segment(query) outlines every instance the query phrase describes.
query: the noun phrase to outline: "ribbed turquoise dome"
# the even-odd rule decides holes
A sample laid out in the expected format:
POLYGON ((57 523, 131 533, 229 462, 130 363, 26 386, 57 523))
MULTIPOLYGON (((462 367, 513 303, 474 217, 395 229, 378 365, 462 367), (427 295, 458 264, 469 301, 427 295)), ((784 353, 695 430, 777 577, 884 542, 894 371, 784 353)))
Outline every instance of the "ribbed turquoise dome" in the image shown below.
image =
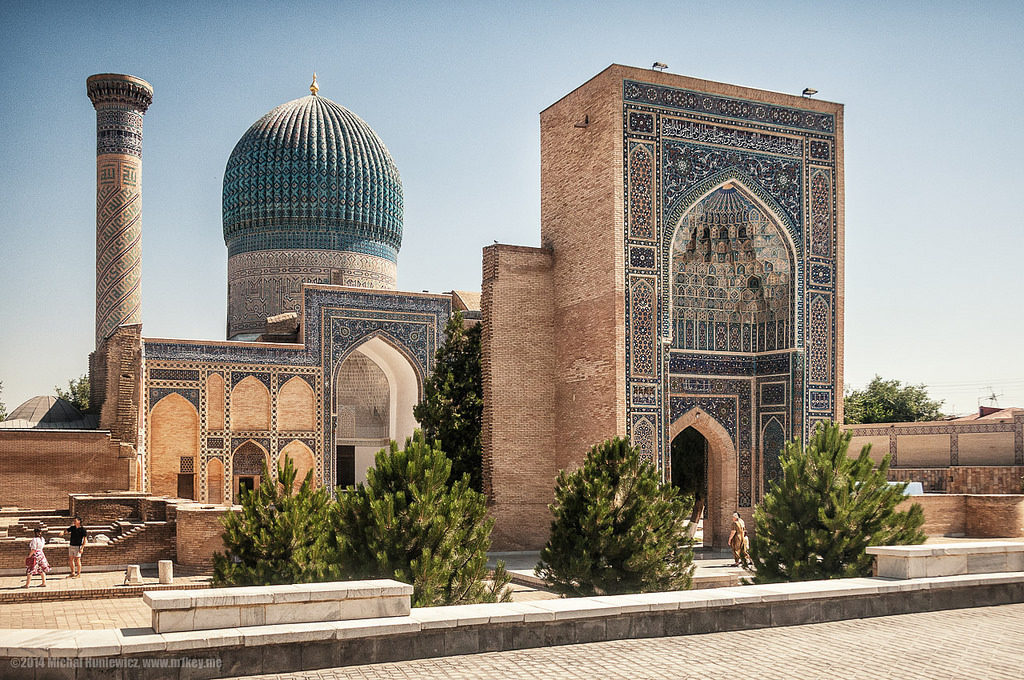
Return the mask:
POLYGON ((223 187, 223 232, 230 256, 258 250, 309 249, 343 251, 375 255, 396 262, 402 236, 403 198, 400 175, 387 149, 367 123, 347 109, 323 97, 312 94, 278 106, 252 125, 237 143, 227 163, 223 187))

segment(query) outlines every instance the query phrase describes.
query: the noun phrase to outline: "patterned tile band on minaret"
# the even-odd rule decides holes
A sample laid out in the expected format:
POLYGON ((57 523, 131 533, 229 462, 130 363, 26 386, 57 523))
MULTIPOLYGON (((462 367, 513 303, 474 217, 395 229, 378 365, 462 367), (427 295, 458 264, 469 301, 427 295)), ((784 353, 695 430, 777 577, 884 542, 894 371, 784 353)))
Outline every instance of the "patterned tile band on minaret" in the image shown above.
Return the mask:
POLYGON ((97 207, 96 230, 96 306, 95 329, 97 347, 121 325, 141 323, 141 177, 143 117, 152 100, 153 90, 149 83, 133 76, 120 74, 98 74, 87 78, 87 93, 95 107, 97 119, 97 207))

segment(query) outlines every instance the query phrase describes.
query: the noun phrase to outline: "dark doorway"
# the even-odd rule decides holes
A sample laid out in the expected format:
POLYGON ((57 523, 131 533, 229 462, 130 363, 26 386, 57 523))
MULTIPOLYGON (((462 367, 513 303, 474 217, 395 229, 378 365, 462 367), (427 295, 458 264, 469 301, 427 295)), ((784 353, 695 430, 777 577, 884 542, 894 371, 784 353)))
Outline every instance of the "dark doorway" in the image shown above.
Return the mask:
POLYGON ((337 485, 344 488, 355 484, 355 447, 350 445, 338 445, 336 448, 336 477, 337 485))
POLYGON ((178 474, 177 481, 177 497, 185 499, 195 500, 194 487, 194 474, 178 474))
POLYGON ((246 489, 251 492, 255 486, 255 477, 251 476, 238 476, 238 498, 241 499, 243 489, 246 489))
POLYGON ((671 445, 671 481, 682 493, 693 495, 694 501, 691 522, 695 522, 703 516, 706 504, 708 487, 707 472, 708 443, 706 438, 698 431, 692 427, 687 427, 674 438, 671 445))

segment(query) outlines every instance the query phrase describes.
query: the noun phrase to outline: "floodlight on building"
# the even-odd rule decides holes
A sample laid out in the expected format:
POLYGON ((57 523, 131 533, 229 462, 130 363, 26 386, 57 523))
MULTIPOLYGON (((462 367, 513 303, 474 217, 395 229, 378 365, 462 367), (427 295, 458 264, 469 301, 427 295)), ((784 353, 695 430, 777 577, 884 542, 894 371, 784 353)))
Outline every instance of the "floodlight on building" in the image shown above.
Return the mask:
POLYGON ((655 61, 652 66, 652 69, 662 71, 666 70, 668 67, 666 63, 655 61))
POLYGON ((814 95, 818 92, 816 89, 808 87, 803 90, 802 95, 805 97, 810 97, 814 95))

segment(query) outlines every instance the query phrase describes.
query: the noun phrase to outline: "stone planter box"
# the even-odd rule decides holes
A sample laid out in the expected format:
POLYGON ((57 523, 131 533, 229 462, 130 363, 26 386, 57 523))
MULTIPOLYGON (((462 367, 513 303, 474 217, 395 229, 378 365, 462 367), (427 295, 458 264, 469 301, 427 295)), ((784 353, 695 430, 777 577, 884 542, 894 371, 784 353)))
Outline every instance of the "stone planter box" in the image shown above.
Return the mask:
POLYGON ((1001 572, 1024 572, 1024 542, 965 542, 937 545, 887 546, 867 547, 866 552, 875 556, 875 570, 878 577, 905 579, 1001 572))
POLYGON ((221 588, 198 591, 165 591, 144 593, 143 599, 152 608, 152 627, 156 633, 236 628, 241 627, 409 616, 411 608, 412 586, 391 580, 360 581, 221 588))

